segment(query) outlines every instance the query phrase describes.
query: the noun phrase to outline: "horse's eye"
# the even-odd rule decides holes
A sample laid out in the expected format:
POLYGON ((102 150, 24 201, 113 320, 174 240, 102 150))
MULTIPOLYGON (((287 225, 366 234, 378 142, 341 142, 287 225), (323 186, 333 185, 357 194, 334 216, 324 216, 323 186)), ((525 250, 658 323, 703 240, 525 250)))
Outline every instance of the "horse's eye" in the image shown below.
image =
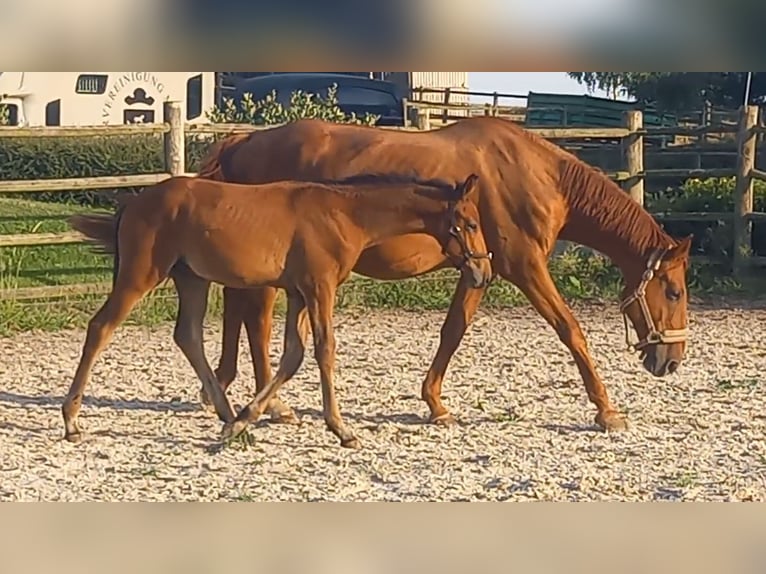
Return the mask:
POLYGON ((466 224, 466 229, 467 229, 472 232, 475 232, 478 228, 477 224, 473 222, 469 222, 467 223, 466 224))
POLYGON ((681 296, 681 291, 675 287, 669 286, 666 290, 666 297, 671 301, 676 301, 680 300, 681 296))

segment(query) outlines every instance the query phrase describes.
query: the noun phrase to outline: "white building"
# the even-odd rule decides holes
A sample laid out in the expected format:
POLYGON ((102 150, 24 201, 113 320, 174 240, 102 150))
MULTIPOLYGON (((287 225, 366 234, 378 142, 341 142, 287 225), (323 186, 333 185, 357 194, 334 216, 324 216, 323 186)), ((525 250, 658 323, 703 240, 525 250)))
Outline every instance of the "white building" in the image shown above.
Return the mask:
POLYGON ((0 102, 8 108, 12 124, 24 126, 90 125, 136 123, 158 123, 162 121, 163 101, 172 100, 181 102, 185 120, 190 123, 207 122, 205 113, 215 105, 216 72, 0 72, 0 102))
MULTIPOLYGON (((135 123, 157 123, 162 121, 162 105, 165 100, 181 101, 185 120, 189 123, 207 123, 206 113, 217 104, 219 74, 223 72, 0 72, 0 101, 9 111, 12 124, 23 126, 89 125, 135 123)), ((443 103, 444 92, 421 94, 413 97, 412 90, 419 87, 451 90, 449 104, 468 104, 468 96, 458 92, 468 90, 468 72, 347 72, 395 82, 409 98, 443 103)))

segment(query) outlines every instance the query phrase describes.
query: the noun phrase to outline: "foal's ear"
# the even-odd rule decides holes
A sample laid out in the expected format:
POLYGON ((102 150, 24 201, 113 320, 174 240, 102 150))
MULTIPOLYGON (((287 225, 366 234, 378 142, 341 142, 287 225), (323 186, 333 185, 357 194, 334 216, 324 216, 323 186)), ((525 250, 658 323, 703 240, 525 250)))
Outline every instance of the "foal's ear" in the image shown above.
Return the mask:
POLYGON ((471 173, 466 179, 460 188, 459 194, 461 199, 465 199, 469 198, 473 194, 477 192, 479 188, 478 185, 479 175, 471 173))

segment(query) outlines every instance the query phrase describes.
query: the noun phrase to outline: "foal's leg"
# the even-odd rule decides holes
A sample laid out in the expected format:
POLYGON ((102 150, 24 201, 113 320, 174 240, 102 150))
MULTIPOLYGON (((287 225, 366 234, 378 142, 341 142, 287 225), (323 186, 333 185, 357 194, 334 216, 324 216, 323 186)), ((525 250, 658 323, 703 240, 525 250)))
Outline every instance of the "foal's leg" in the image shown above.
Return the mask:
POLYGON ((587 343, 581 328, 558 291, 550 275, 544 255, 530 257, 524 261, 517 262, 503 273, 521 289, 538 312, 556 331, 560 339, 570 351, 575 361, 584 383, 589 399, 597 407, 596 422, 603 430, 623 430, 627 428, 626 419, 614 407, 609 400, 605 386, 597 373, 587 347, 587 343))
POLYGON ((288 294, 287 315, 284 336, 284 347, 278 371, 276 377, 257 393, 253 400, 240 411, 233 423, 225 425, 222 431, 222 440, 230 440, 243 432, 249 423, 256 421, 271 403, 279 388, 297 372, 303 362, 309 327, 304 299, 299 293, 288 294))
POLYGON ((463 272, 460 277, 447 316, 440 331, 440 344, 422 386, 422 398, 427 404, 430 410, 429 422, 446 426, 455 424, 455 419, 442 404, 441 399, 442 382, 448 366, 477 310, 486 289, 474 289, 469 286, 470 277, 463 272))
POLYGON ((203 325, 205 315, 207 308, 207 300, 210 282, 198 276, 188 269, 179 269, 174 273, 173 278, 178 295, 178 310, 174 335, 174 341, 184 354, 202 383, 204 392, 211 398, 219 418, 225 423, 234 419, 234 413, 228 400, 204 354, 203 325))
POLYGON ((125 320, 133 308, 145 294, 158 285, 161 279, 157 269, 152 267, 145 269, 124 257, 113 289, 106 301, 89 322, 81 357, 72 383, 62 406, 62 411, 65 427, 65 439, 75 444, 82 440, 82 433, 78 423, 78 417, 84 392, 93 366, 98 356, 110 341, 117 326, 125 320))
POLYGON ((312 293, 304 294, 311 323, 314 341, 316 361, 319 367, 321 380, 324 418, 329 430, 339 438, 343 447, 354 448, 361 448, 360 442, 354 434, 343 422, 336 398, 333 382, 336 343, 332 323, 336 289, 328 285, 318 285, 312 293))

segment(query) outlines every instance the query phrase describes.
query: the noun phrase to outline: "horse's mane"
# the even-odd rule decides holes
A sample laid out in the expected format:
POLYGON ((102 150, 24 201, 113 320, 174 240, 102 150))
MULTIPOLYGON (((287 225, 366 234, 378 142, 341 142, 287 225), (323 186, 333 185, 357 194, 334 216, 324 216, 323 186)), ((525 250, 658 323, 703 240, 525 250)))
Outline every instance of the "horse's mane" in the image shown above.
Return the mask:
POLYGON ((220 140, 210 145, 205 155, 200 161, 200 165, 198 169, 196 177, 208 179, 218 179, 222 174, 222 167, 221 162, 226 151, 250 138, 253 133, 237 133, 231 134, 220 140))
POLYGON ((570 207, 574 212, 599 222, 603 228, 626 240, 636 252, 646 254, 652 249, 659 246, 670 247, 675 245, 676 241, 665 232, 655 219, 604 173, 589 165, 578 158, 562 156, 560 167, 560 190, 565 196, 570 207))

